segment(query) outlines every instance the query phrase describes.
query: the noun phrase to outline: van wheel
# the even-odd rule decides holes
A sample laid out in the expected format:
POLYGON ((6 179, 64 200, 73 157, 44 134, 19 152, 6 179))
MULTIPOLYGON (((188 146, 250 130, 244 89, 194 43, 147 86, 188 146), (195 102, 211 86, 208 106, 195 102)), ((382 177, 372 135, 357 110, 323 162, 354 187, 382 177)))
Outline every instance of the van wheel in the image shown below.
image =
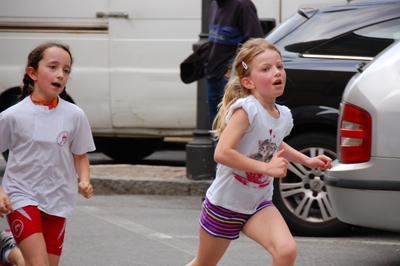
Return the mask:
POLYGON ((2 153, 2 154, 5 161, 7 162, 9 153, 9 150, 7 150, 2 153))
POLYGON ((95 137, 96 150, 103 153, 109 157, 119 162, 124 163, 134 163, 146 157, 156 151, 163 141, 163 138, 117 138, 99 137, 95 137))
MULTIPOLYGON (((287 176, 283 178, 276 178, 274 181, 274 190, 273 201, 283 216, 293 235, 316 236, 336 236, 342 234, 348 230, 350 226, 338 220, 330 202, 324 181, 324 172, 317 168, 311 169, 300 164, 290 163, 288 169, 287 176)), ((333 159, 336 159, 336 136, 325 133, 310 133, 296 136, 287 140, 287 143, 295 149, 308 156, 313 157, 323 154, 333 159)))
MULTIPOLYGON (((21 93, 21 87, 19 86, 15 86, 4 91, 0 96, 0 112, 4 111, 5 110, 18 102, 19 100, 18 98, 21 93)), ((3 157, 5 160, 6 161, 8 160, 8 156, 9 152, 7 149, 6 151, 2 153, 3 157)))

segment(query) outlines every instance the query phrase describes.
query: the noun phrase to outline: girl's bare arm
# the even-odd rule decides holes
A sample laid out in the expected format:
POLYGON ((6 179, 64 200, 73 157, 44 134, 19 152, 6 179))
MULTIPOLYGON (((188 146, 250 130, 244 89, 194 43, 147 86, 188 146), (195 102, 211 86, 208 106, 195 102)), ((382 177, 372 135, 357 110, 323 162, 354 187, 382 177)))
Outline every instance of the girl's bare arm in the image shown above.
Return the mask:
POLYGON ((78 186, 82 194, 85 198, 90 198, 93 194, 93 188, 91 184, 90 183, 90 165, 88 157, 86 153, 79 155, 74 154, 74 162, 76 171, 78 175, 78 177, 80 181, 78 186))

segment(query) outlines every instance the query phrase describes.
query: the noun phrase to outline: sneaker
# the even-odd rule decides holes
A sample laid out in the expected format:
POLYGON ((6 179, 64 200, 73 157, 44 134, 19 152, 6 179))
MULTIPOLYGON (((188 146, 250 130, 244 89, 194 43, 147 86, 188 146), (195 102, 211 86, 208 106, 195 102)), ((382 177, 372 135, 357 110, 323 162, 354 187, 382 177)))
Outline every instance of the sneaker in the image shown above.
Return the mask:
POLYGON ((7 229, 0 232, 0 263, 6 266, 10 265, 14 265, 6 261, 5 255, 6 251, 12 249, 17 246, 17 245, 12 234, 11 230, 7 229))

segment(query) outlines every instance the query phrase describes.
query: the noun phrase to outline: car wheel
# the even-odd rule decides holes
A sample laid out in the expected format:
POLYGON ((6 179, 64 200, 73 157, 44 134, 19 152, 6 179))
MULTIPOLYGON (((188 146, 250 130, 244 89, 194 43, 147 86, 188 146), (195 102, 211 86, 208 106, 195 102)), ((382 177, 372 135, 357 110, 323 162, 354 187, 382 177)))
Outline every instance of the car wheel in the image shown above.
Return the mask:
MULTIPOLYGON (((5 110, 15 104, 19 101, 19 97, 21 93, 21 88, 20 86, 16 86, 11 88, 10 88, 1 93, 0 98, 0 112, 4 111, 5 110)), ((2 153, 4 159, 5 159, 6 162, 8 159, 9 150, 6 150, 6 151, 2 153)))
POLYGON ((104 154, 117 161, 123 163, 134 163, 146 157, 156 151, 158 147, 162 144, 163 138, 118 138, 96 137, 95 140, 97 151, 103 152, 104 154))
MULTIPOLYGON (((307 236, 333 236, 342 234, 348 230, 350 226, 339 221, 331 205, 324 181, 324 172, 317 168, 311 169, 298 163, 289 163, 287 177, 274 179, 274 192, 273 199, 274 203, 281 213, 293 234, 307 236)), ((325 133, 311 133, 296 136, 287 140, 287 143, 295 149, 308 156, 313 157, 323 154, 333 159, 336 159, 336 136, 325 133)))

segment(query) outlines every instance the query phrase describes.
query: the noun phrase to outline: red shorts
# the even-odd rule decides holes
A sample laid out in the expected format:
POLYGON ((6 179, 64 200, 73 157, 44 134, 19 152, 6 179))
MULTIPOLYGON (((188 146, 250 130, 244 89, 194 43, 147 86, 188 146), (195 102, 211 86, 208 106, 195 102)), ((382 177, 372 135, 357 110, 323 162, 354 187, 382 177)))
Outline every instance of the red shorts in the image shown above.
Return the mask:
POLYGON ((25 206, 25 207, 15 210, 7 215, 7 219, 15 239, 18 244, 26 238, 36 233, 42 233, 46 244, 47 252, 48 253, 61 256, 65 233, 66 222, 65 218, 47 214, 41 211, 35 206, 25 206))

